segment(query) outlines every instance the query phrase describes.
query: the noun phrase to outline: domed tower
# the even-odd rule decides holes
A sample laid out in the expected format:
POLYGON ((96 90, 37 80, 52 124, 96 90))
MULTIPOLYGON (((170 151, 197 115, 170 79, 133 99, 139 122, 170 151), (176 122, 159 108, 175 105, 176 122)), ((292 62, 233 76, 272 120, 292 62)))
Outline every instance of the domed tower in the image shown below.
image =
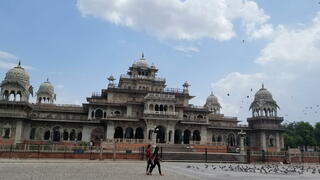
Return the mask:
POLYGON ((250 130, 250 145, 252 149, 270 151, 279 151, 283 148, 284 144, 283 139, 283 133, 284 131, 280 124, 283 122, 283 117, 277 117, 277 110, 280 109, 276 102, 273 98, 271 93, 265 88, 262 83, 262 88, 256 92, 254 100, 251 104, 249 110, 253 111, 252 112, 252 117, 247 119, 249 126, 250 130))
POLYGON ((165 79, 156 77, 157 75, 158 70, 152 63, 151 66, 145 58, 143 52, 141 58, 133 63, 131 67, 129 67, 127 74, 123 75, 120 76, 118 87, 126 89, 133 89, 145 91, 163 91, 166 85, 165 84, 165 79))
POLYGON ((54 88, 52 84, 50 83, 48 79, 46 80, 48 81, 43 82, 40 86, 36 94, 37 96, 37 103, 41 104, 42 103, 49 104, 53 104, 54 100, 56 100, 56 94, 54 92, 54 88))
POLYGON ((262 87, 255 95, 254 101, 252 102, 249 110, 252 110, 252 116, 255 117, 276 117, 277 115, 277 109, 280 109, 275 100, 273 100, 272 94, 266 89, 265 89, 263 84, 262 83, 262 87))
POLYGON ((204 106, 206 108, 212 113, 215 114, 220 114, 221 105, 220 104, 218 101, 218 99, 213 93, 212 91, 211 94, 207 97, 206 102, 204 106))
POLYGON ((30 94, 33 95, 33 88, 30 84, 29 79, 29 75, 27 71, 25 71, 25 69, 21 67, 21 63, 19 61, 19 64, 15 67, 9 70, 6 74, 5 79, 1 82, 0 86, 1 88, 1 100, 14 101, 23 101, 28 102, 30 94))

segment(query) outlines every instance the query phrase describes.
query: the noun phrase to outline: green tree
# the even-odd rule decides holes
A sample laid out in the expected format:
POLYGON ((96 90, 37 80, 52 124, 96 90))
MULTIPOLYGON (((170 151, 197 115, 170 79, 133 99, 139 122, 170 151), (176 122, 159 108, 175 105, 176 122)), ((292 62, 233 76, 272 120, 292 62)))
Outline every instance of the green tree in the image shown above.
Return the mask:
POLYGON ((315 134, 319 133, 320 136, 320 124, 316 123, 315 129, 310 123, 302 121, 298 122, 295 122, 287 124, 285 124, 286 132, 284 136, 285 146, 287 147, 289 146, 295 148, 299 146, 304 146, 305 148, 308 146, 313 146, 317 144, 318 138, 320 141, 320 137, 315 134), (317 131, 317 126, 319 130, 319 131, 317 131))
POLYGON ((320 122, 319 122, 315 124, 314 133, 316 143, 319 147, 320 143, 320 122))

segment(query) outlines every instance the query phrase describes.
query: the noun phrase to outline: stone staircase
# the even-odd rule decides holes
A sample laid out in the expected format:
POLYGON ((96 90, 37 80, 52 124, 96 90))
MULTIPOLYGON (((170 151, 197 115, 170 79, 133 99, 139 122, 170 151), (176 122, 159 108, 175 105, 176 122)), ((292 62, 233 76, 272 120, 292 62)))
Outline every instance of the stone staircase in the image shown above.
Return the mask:
MULTIPOLYGON (((162 160, 165 161, 179 161, 184 162, 182 161, 188 162, 192 161, 193 162, 205 162, 206 160, 206 156, 204 152, 195 152, 191 145, 179 144, 159 144, 159 147, 162 148, 162 160)), ((241 163, 245 163, 246 161, 246 157, 237 153, 208 153, 207 156, 207 162, 220 162, 241 163)))

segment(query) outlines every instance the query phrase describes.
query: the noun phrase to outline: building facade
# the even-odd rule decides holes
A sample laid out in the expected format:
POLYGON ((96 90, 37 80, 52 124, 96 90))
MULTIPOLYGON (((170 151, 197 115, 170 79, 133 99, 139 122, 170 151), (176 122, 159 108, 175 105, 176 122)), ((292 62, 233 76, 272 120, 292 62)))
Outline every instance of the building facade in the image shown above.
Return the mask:
POLYGON ((221 106, 216 96, 211 92, 203 106, 195 106, 188 103, 194 96, 189 94, 189 83, 182 84, 182 89, 166 88, 166 79, 157 77, 158 70, 154 65, 150 65, 143 55, 140 59, 133 63, 126 74, 120 76, 118 85, 112 75, 108 78, 109 82, 106 89, 102 89, 100 93, 93 93, 82 106, 72 105, 61 105, 55 104, 56 96, 53 85, 48 80, 41 84, 37 92, 33 94, 33 88, 30 84, 28 72, 19 64, 7 72, 4 79, 0 85, 1 89, 0 99, 0 144, 35 143, 41 143, 72 144, 93 141, 98 144, 102 141, 115 141, 127 143, 146 143, 151 141, 153 132, 156 128, 156 139, 157 143, 178 144, 224 145, 231 149, 240 146, 240 133, 245 132, 247 147, 258 150, 280 151, 284 146, 281 124, 283 118, 277 116, 278 106, 269 91, 263 87, 256 93, 255 98, 250 107, 253 116, 248 119, 248 126, 239 125, 237 117, 228 117, 221 113, 221 106), (36 96, 36 103, 29 102, 30 95, 36 96))

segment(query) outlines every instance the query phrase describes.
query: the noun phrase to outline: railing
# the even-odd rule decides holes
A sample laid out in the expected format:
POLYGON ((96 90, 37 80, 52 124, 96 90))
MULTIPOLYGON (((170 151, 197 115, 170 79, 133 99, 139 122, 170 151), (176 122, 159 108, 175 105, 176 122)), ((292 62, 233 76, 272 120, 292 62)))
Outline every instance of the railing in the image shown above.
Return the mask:
POLYGON ((133 144, 140 143, 142 144, 151 143, 151 140, 145 139, 134 139, 120 138, 116 138, 112 140, 107 140, 108 143, 115 143, 113 142, 120 143, 126 143, 133 144))
POLYGON ((0 113, 1 117, 12 117, 19 118, 23 118, 27 117, 27 114, 25 113, 11 112, 13 113, 4 113, 2 112, 0 113))
POLYGON ((206 107, 194 105, 193 104, 189 104, 188 108, 189 106, 189 108, 200 109, 204 109, 206 107))
POLYGON ((153 115, 166 115, 177 116, 178 114, 178 112, 174 112, 162 111, 144 111, 144 114, 153 115))
POLYGON ((55 106, 60 107, 73 107, 77 108, 78 107, 82 107, 82 105, 70 104, 54 104, 55 106))
POLYGON ((120 78, 131 79, 145 79, 149 80, 162 81, 166 81, 166 79, 164 78, 155 77, 143 76, 140 75, 136 76, 131 76, 126 74, 122 74, 121 76, 120 74, 120 78))
POLYGON ((148 93, 145 97, 145 99, 156 99, 154 98, 159 99, 157 98, 164 99, 175 99, 175 95, 166 94, 154 93, 148 93))
POLYGON ((94 103, 120 103, 124 104, 128 102, 130 100, 121 100, 123 101, 117 100, 118 101, 113 100, 101 99, 90 99, 89 102, 94 103))
POLYGON ((162 91, 164 92, 171 93, 183 93, 185 92, 181 89, 177 88, 166 88, 162 91))
POLYGON ((113 114, 115 115, 107 115, 106 118, 101 118, 101 119, 116 118, 120 118, 130 119, 134 119, 138 118, 135 116, 123 114, 117 115, 113 114))
POLYGON ((226 145, 226 143, 221 141, 222 142, 213 141, 215 142, 208 142, 207 145, 217 146, 221 146, 226 145))
POLYGON ((93 92, 92 95, 92 97, 101 97, 101 93, 99 92, 93 92))

